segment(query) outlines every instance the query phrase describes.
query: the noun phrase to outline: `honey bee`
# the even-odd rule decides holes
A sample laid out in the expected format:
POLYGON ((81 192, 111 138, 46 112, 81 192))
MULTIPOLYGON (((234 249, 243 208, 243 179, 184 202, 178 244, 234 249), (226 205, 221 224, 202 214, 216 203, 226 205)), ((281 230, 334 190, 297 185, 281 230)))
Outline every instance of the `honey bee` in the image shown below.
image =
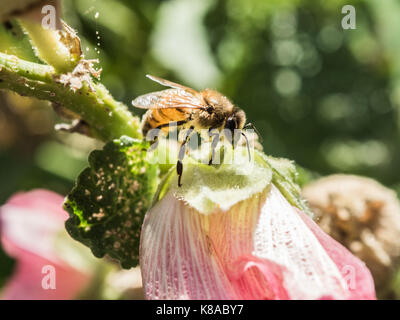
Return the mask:
MULTIPOLYGON (((219 134, 223 129, 226 136, 230 132, 228 139, 234 147, 234 136, 237 132, 237 129, 256 128, 250 123, 246 125, 246 117, 245 112, 236 106, 226 97, 217 91, 210 89, 205 89, 199 92, 191 88, 155 76, 145 75, 150 79, 163 85, 171 88, 165 90, 149 93, 138 97, 132 101, 132 105, 138 108, 148 109, 143 119, 142 126, 142 132, 145 137, 151 129, 159 129, 165 132, 169 131, 170 126, 174 125, 180 128, 189 128, 181 145, 177 164, 178 186, 181 187, 181 179, 183 171, 183 166, 182 161, 184 157, 186 145, 192 133, 204 129, 208 129, 209 136, 213 137, 211 147, 212 152, 209 164, 211 164, 214 156, 215 149, 220 138, 219 134)), ((249 144, 246 135, 240 131, 241 135, 245 137, 250 158, 249 144)), ((157 137, 155 137, 153 142, 157 142, 157 137)))

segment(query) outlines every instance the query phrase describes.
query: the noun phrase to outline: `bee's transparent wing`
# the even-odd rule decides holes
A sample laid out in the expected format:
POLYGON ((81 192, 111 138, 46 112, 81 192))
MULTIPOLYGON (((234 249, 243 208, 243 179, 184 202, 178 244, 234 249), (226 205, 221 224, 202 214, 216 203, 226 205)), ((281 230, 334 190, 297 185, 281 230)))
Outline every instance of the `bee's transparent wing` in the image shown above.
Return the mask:
POLYGON ((154 76, 147 74, 146 77, 164 86, 171 87, 171 88, 180 89, 185 91, 195 96, 199 96, 199 92, 191 88, 181 85, 165 79, 159 78, 161 77, 154 76))
POLYGON ((154 92, 140 96, 132 101, 132 105, 138 108, 145 109, 177 108, 193 108, 197 109, 206 107, 204 102, 200 94, 194 95, 182 89, 168 89, 162 91, 154 92))

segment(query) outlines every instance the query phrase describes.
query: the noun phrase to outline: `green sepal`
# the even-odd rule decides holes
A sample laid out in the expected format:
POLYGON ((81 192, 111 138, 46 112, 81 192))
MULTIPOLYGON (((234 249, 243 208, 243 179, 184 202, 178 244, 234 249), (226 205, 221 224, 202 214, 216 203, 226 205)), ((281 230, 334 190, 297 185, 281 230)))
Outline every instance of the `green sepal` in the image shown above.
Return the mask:
POLYGON ((67 197, 64 206, 71 216, 66 222, 66 229, 70 235, 90 248, 95 256, 100 258, 107 254, 120 262, 123 268, 130 268, 136 266, 139 261, 139 254, 140 232, 144 216, 150 204, 157 185, 157 166, 145 161, 147 143, 123 136, 119 139, 107 143, 102 150, 93 151, 89 157, 89 166, 79 176, 75 186, 67 197))
POLYGON ((182 187, 178 186, 176 171, 175 167, 170 170, 169 174, 165 176, 157 194, 155 200, 160 200, 167 191, 172 189, 176 197, 203 214, 210 214, 218 210, 227 210, 232 206, 240 201, 250 198, 253 195, 261 192, 270 184, 272 177, 272 170, 266 166, 259 152, 256 151, 252 153, 252 161, 248 160, 247 148, 238 147, 233 152, 231 148, 221 148, 221 160, 219 164, 208 165, 208 156, 204 159, 190 157, 186 157, 183 162, 183 166, 182 187), (233 154, 235 161, 232 161, 233 154))
POLYGON ((311 217, 314 216, 312 212, 301 195, 301 189, 297 182, 298 180, 298 172, 296 169, 295 163, 293 161, 283 158, 276 158, 262 154, 265 161, 272 170, 273 172, 272 182, 280 191, 288 201, 290 204, 298 208, 311 217))
POLYGON ((229 148, 221 148, 221 164, 211 165, 206 164, 208 155, 192 153, 192 157, 186 157, 183 162, 182 186, 180 188, 177 182, 176 167, 172 167, 161 183, 153 203, 161 199, 169 190, 173 190, 176 197, 203 214, 210 214, 218 210, 227 210, 235 204, 263 191, 267 186, 273 183, 291 204, 312 217, 312 213, 301 196, 301 190, 297 182, 298 174, 294 162, 283 158, 276 158, 268 156, 258 150, 252 150, 251 161, 248 161, 247 148, 239 147, 233 151, 229 148), (226 159, 232 159, 232 155, 236 161, 229 163, 224 163, 226 159))

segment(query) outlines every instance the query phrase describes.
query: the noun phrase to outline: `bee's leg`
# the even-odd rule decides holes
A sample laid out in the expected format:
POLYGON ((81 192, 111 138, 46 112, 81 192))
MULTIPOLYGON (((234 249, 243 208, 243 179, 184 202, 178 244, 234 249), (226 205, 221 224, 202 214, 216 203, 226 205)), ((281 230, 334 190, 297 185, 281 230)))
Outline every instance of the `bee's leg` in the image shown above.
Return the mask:
POLYGON ((185 136, 184 140, 181 145, 180 147, 177 164, 178 185, 180 187, 182 186, 181 181, 182 176, 183 172, 183 164, 182 162, 185 155, 186 148, 186 144, 189 140, 190 136, 194 130, 194 128, 195 127, 191 126, 185 136))
POLYGON ((211 165, 213 161, 213 159, 215 155, 215 149, 219 141, 219 133, 217 132, 212 132, 213 129, 209 129, 209 135, 210 137, 214 136, 213 140, 212 138, 211 149, 211 156, 208 165, 211 165))
MULTIPOLYGON (((173 126, 180 126, 187 122, 185 121, 177 121, 179 122, 166 123, 158 126, 153 130, 157 130, 161 131, 163 128, 173 126)), ((147 151, 151 151, 158 147, 159 139, 159 135, 161 134, 157 134, 150 143, 150 147, 147 151)))

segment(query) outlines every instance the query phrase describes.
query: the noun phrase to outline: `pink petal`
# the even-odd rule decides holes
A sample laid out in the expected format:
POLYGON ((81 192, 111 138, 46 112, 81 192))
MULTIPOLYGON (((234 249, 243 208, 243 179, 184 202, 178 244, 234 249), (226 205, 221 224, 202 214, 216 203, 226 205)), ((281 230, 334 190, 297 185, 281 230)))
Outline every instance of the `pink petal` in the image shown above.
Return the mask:
POLYGON ((342 274, 347 280, 347 287, 350 294, 349 299, 363 300, 366 299, 376 299, 376 297, 373 278, 369 270, 364 263, 338 242, 322 231, 315 222, 302 212, 298 210, 300 216, 317 238, 328 254, 338 267, 342 274))
POLYGON ((0 209, 1 242, 6 252, 17 260, 15 271, 2 292, 2 299, 72 299, 88 284, 90 276, 76 269, 65 262, 55 248, 55 242, 60 233, 65 232, 64 223, 68 215, 62 209, 63 198, 57 194, 46 190, 35 190, 29 192, 16 194, 4 205, 0 209), (42 273, 42 268, 48 264, 55 268, 56 289, 43 289, 42 280, 49 272, 42 273))
POLYGON ((202 221, 204 217, 192 209, 188 209, 182 201, 177 201, 170 191, 165 197, 150 210, 146 216, 142 229, 141 244, 141 258, 140 263, 145 294, 148 299, 230 299, 235 298, 220 262, 210 256, 210 250, 202 221))
POLYGON ((27 251, 22 253, 17 259, 17 264, 13 274, 6 285, 2 294, 1 298, 5 300, 64 300, 77 298, 78 294, 88 285, 88 275, 80 272, 66 265, 55 264, 51 261, 45 259, 27 251), (42 284, 43 278, 47 275, 42 273, 42 268, 47 265, 54 266, 55 272, 56 285, 55 289, 43 289, 42 284))
POLYGON ((260 299, 269 300, 273 299, 278 300, 285 300, 289 299, 288 293, 284 287, 284 276, 285 268, 273 262, 266 259, 262 259, 249 255, 247 256, 242 256, 233 263, 233 268, 230 268, 229 273, 230 280, 240 293, 240 298, 253 300, 260 299))
POLYGON ((170 192, 153 208, 147 214, 142 232, 141 255, 142 274, 146 297, 152 299, 346 299, 357 296, 347 287, 347 279, 341 267, 347 266, 354 269, 362 281, 356 286, 363 285, 363 293, 359 297, 374 298, 373 282, 365 266, 334 240, 323 234, 315 224, 310 225, 311 220, 291 206, 273 185, 269 191, 239 203, 226 212, 221 211, 210 215, 203 215, 176 200, 170 192), (317 234, 314 229, 321 232, 317 234))

